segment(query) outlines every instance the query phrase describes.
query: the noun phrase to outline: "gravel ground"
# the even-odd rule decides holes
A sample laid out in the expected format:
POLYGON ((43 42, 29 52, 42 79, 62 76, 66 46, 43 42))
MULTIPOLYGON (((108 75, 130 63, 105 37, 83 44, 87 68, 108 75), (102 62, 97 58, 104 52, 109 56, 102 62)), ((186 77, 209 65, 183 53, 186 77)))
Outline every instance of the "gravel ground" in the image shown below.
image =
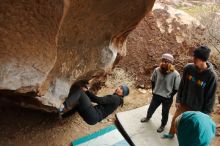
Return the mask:
MULTIPOLYGON (((107 119, 93 126, 88 125, 82 120, 80 116, 76 113, 62 120, 59 120, 56 115, 34 111, 26 109, 16 108, 5 108, 0 110, 0 146, 25 146, 29 145, 36 146, 49 146, 47 145, 56 146, 65 146, 70 145, 72 140, 79 138, 88 134, 94 132, 111 124, 115 122, 115 114, 110 115, 107 119)), ((130 94, 125 100, 125 105, 121 108, 120 108, 115 112, 124 111, 140 107, 144 105, 150 101, 151 95, 150 91, 145 92, 147 93, 142 93, 136 89, 132 89, 130 94)), ((104 95, 110 93, 115 90, 111 88, 103 88, 99 93, 99 95, 104 95)), ((220 107, 213 116, 217 123, 220 124, 220 107)), ((216 146, 220 144, 220 139, 218 136, 215 140, 212 146, 216 146)), ((172 114, 175 108, 173 104, 171 111, 172 114)))

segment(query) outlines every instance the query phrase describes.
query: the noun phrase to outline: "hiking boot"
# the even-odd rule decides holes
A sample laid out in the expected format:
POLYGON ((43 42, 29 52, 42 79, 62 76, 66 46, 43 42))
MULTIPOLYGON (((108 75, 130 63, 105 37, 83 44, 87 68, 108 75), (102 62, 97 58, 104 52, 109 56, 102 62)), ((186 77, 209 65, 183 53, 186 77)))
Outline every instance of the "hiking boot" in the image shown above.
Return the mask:
POLYGON ((160 126, 157 130, 158 133, 160 133, 164 131, 164 126, 160 126))
POLYGON ((162 137, 162 138, 167 139, 173 139, 174 138, 174 134, 171 134, 167 133, 169 134, 164 134, 162 137))
POLYGON ((144 117, 146 118, 143 118, 140 120, 142 123, 147 122, 151 119, 144 117))

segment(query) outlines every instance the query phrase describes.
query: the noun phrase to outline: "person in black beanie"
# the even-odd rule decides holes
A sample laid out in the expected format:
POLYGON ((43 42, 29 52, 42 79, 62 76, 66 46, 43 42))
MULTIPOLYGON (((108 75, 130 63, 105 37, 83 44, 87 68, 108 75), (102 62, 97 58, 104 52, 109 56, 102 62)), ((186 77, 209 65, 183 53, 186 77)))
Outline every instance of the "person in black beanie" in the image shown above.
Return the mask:
POLYGON ((201 59, 203 61, 207 61, 210 55, 211 50, 206 46, 202 46, 198 47, 195 51, 194 49, 194 57, 197 58, 201 59))
POLYGON ((206 46, 199 46, 198 48, 194 50, 193 55, 193 63, 188 64, 184 67, 183 72, 183 74, 179 88, 176 100, 176 111, 173 117, 170 130, 168 134, 164 134, 162 138, 173 138, 175 133, 176 133, 175 125, 175 121, 176 117, 177 117, 184 112, 189 111, 199 111, 209 115, 213 110, 213 108, 215 100, 217 85, 217 77, 216 73, 213 68, 213 66, 208 60, 211 50, 206 46))

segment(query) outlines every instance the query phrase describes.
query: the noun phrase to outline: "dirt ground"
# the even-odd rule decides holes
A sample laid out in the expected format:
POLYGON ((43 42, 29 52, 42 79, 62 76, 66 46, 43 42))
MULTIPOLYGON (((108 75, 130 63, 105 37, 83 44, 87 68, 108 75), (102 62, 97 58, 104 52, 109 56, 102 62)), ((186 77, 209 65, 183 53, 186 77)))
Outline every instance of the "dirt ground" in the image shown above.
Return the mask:
MULTIPOLYGON (((77 113, 75 113, 69 117, 62 120, 59 120, 56 115, 35 111, 25 109, 15 108, 5 108, 0 110, 0 146, 25 146, 29 145, 36 146, 49 146, 47 145, 56 146, 65 146, 70 145, 72 140, 79 138, 88 134, 94 132, 111 124, 115 122, 115 114, 110 115, 107 119, 101 122, 94 126, 87 125, 81 118, 77 113)), ((150 91, 147 91, 145 94, 140 92, 136 89, 132 89, 130 95, 125 99, 125 103, 123 107, 118 109, 117 112, 124 111, 136 108, 144 105, 150 101, 151 95, 150 91)), ((104 88, 100 90, 99 95, 103 95, 111 93, 115 90, 111 88, 104 88)), ((218 124, 220 124, 220 118, 219 113, 215 113, 213 117, 218 124)), ((220 136, 214 141, 212 146, 216 146, 220 144, 220 136)), ((171 113, 175 111, 174 104, 171 109, 171 113)))

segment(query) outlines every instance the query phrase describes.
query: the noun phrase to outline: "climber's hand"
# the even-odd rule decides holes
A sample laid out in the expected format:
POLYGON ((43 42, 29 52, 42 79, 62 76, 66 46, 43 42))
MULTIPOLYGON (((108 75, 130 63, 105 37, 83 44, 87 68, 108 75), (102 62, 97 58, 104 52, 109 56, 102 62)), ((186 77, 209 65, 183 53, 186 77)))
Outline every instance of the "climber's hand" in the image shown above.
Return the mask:
POLYGON ((88 91, 88 88, 84 87, 81 87, 81 88, 84 92, 88 91))

